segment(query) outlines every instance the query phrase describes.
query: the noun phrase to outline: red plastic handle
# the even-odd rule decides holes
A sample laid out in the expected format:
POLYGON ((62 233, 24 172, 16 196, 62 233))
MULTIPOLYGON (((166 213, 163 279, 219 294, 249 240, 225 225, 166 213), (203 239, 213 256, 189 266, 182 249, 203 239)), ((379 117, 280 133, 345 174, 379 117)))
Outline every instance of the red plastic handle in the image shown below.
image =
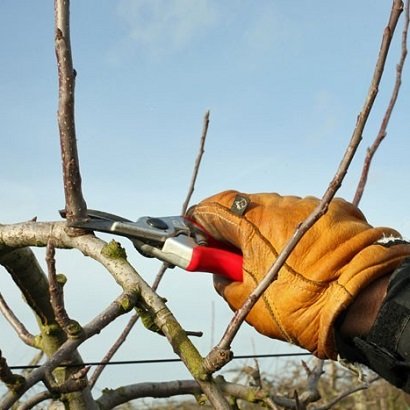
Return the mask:
POLYGON ((243 279, 242 267, 243 263, 243 258, 241 254, 226 250, 207 246, 198 246, 193 249, 192 259, 186 269, 188 271, 208 272, 224 276, 233 281, 242 281, 243 279))

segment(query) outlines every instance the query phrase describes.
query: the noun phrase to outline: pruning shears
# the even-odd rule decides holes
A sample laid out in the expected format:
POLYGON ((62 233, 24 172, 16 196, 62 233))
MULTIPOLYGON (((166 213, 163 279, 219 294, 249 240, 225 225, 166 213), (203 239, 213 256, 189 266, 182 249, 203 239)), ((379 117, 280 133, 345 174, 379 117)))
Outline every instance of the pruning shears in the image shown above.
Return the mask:
MULTIPOLYGON (((226 247, 226 245, 214 240, 196 224, 188 218, 182 216, 154 217, 145 216, 140 218, 135 222, 117 215, 89 209, 88 214, 88 220, 69 223, 71 227, 81 228, 86 230, 110 233, 128 238, 143 256, 156 258, 167 263, 172 267, 177 266, 188 271, 207 272, 223 276, 234 281, 242 281, 242 267, 243 259, 241 254, 237 251, 226 247)), ((65 211, 60 211, 61 216, 65 218, 65 211)))

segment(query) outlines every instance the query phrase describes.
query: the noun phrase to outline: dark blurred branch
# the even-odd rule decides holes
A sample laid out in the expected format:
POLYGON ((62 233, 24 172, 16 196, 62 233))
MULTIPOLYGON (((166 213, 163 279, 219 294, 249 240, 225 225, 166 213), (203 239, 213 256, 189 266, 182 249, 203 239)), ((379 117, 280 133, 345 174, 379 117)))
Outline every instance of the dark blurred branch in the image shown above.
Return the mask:
MULTIPOLYGON (((0 243, 0 264, 4 266, 22 293, 26 302, 37 316, 40 323, 45 326, 53 326, 55 322, 54 312, 51 306, 47 279, 32 250, 27 247, 19 247, 18 243, 13 243, 11 246, 4 246, 0 243)), ((16 231, 16 242, 20 239, 21 233, 16 231)), ((34 224, 37 222, 28 222, 34 224)))
POLYGON ((409 22, 409 0, 407 0, 405 8, 401 47, 401 53, 399 62, 396 67, 396 77, 394 86, 390 100, 380 127, 378 134, 373 143, 367 150, 367 153, 364 162, 361 176, 353 201, 354 205, 358 206, 363 194, 366 185, 371 164, 373 158, 380 145, 386 136, 387 134, 387 128, 398 97, 402 81, 402 74, 407 54, 407 42, 409 22))
POLYGON ((14 391, 20 390, 24 385, 25 384, 25 380, 22 376, 12 373, 7 363, 6 359, 2 356, 2 352, 0 350, 0 380, 8 386, 8 388, 14 391))
POLYGON ((268 287, 275 279, 279 271, 300 240, 316 221, 327 212, 328 205, 341 185, 362 138, 363 131, 375 99, 377 95, 380 82, 383 72, 392 37, 402 10, 402 2, 398 0, 394 0, 387 27, 385 28, 379 53, 370 87, 362 109, 357 118, 356 125, 352 135, 351 139, 336 173, 324 194, 318 206, 306 220, 299 226, 278 256, 276 260, 263 279, 249 296, 243 305, 236 311, 221 340, 211 353, 213 357, 208 362, 207 371, 212 372, 223 366, 229 358, 226 352, 228 350, 241 325, 250 311, 268 287), (218 350, 222 353, 222 359, 218 361, 218 350))
POLYGON ((367 382, 352 386, 352 387, 346 390, 327 403, 321 406, 316 407, 311 410, 328 410, 332 408, 333 406, 347 397, 361 390, 364 390, 368 388, 370 384, 371 384, 380 379, 377 375, 367 382))
POLYGON ((70 4, 69 0, 55 0, 54 4, 55 10, 55 47, 58 69, 59 90, 58 113, 58 121, 60 136, 60 141, 62 160, 65 198, 66 202, 66 215, 68 222, 80 219, 86 219, 87 215, 87 207, 82 193, 80 169, 77 148, 74 111, 74 99, 75 81, 76 73, 73 67, 70 38, 70 4))
POLYGON ((323 369, 324 361, 316 358, 316 362, 313 368, 314 369, 310 369, 305 362, 302 362, 303 367, 304 367, 307 374, 307 385, 306 390, 299 394, 299 401, 305 406, 320 399, 320 395, 318 387, 319 382, 320 378, 324 372, 323 369))

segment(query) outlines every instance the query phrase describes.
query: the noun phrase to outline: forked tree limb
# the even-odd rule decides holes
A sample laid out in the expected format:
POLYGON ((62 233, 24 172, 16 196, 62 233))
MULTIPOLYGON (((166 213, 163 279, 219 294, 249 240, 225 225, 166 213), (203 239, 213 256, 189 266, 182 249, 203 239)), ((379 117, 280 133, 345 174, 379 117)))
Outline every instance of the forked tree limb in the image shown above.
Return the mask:
MULTIPOLYGON (((31 222, 4 226, 0 226, 0 247, 7 247, 46 246, 51 236, 56 248, 75 248, 102 264, 124 290, 123 294, 93 321, 83 327, 78 337, 68 339, 46 363, 27 377, 26 384, 31 386, 41 380, 46 371, 50 371, 71 355, 74 350, 86 339, 98 333, 120 315, 132 309, 137 303, 142 304, 151 313, 156 325, 160 328, 167 338, 174 351, 182 360, 212 404, 216 409, 229 410, 229 405, 216 384, 203 372, 201 355, 189 339, 184 330, 165 304, 164 300, 151 289, 124 257, 113 254, 107 250, 107 244, 93 235, 71 236, 66 233, 64 222, 45 223, 31 222)), ((12 394, 7 399, 6 404, 13 403, 21 396, 12 394)))

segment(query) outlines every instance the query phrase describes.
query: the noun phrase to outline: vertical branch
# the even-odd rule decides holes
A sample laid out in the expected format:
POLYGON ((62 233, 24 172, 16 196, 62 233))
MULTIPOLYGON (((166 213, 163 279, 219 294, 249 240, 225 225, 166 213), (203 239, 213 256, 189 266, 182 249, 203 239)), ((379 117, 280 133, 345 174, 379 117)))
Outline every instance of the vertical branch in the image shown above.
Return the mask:
POLYGON ((371 164, 373 158, 380 145, 384 139, 387 133, 387 127, 398 97, 399 91, 401 86, 403 69, 407 54, 407 41, 409 22, 409 0, 406 0, 405 17, 403 27, 401 47, 401 54, 399 62, 396 67, 396 77, 394 86, 390 100, 380 127, 378 134, 373 143, 367 150, 367 153, 364 162, 362 172, 356 191, 353 201, 354 206, 358 206, 363 194, 366 185, 371 164))
POLYGON ((57 279, 56 269, 55 254, 55 248, 54 244, 51 239, 47 242, 46 253, 46 259, 48 271, 50 301, 54 311, 57 323, 59 324, 62 329, 66 328, 69 322, 69 319, 66 311, 64 307, 64 302, 62 290, 62 286, 57 279))
POLYGON ((394 0, 388 23, 384 31, 379 53, 370 87, 361 111, 358 116, 354 130, 348 146, 335 174, 316 209, 303 221, 286 244, 265 276, 255 289, 251 293, 242 306, 236 311, 221 340, 205 359, 205 369, 211 373, 222 367, 231 357, 230 346, 240 327, 252 308, 275 278, 288 257, 305 234, 326 212, 330 202, 341 185, 359 145, 362 139, 362 134, 377 94, 391 42, 398 20, 403 9, 402 0, 394 0))
POLYGON ((87 215, 86 203, 83 197, 81 186, 81 179, 76 139, 74 111, 74 94, 76 73, 73 67, 70 39, 70 24, 69 20, 70 6, 69 0, 55 0, 55 47, 58 69, 59 91, 58 114, 58 120, 63 171, 64 187, 67 218, 68 222, 79 219, 85 219, 87 215))
POLYGON ((47 244, 46 260, 48 271, 49 286, 50 302, 54 311, 56 320, 60 327, 70 336, 74 331, 75 334, 80 331, 79 325, 74 321, 70 319, 65 309, 64 300, 63 287, 66 281, 65 275, 57 275, 56 271, 55 254, 55 247, 53 241, 50 239, 47 244))
POLYGON ((191 182, 188 191, 188 193, 182 207, 181 214, 182 216, 186 213, 190 200, 194 191, 196 181, 202 157, 204 153, 204 148, 208 130, 209 124, 209 118, 210 114, 209 109, 205 114, 203 122, 203 127, 199 151, 195 163, 194 167, 191 182))

